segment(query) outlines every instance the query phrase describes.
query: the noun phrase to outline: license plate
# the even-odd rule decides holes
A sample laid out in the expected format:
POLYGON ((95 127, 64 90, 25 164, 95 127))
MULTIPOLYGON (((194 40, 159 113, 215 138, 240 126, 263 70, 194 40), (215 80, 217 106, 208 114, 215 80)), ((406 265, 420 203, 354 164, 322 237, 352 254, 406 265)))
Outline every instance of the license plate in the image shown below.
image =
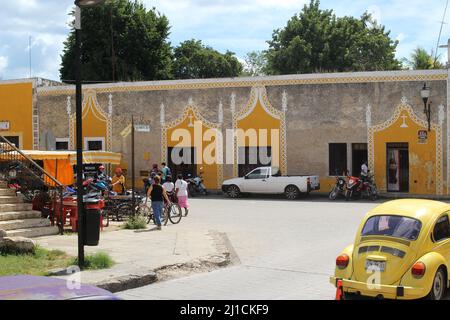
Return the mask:
POLYGON ((384 272, 386 268, 386 262, 382 262, 378 261, 367 260, 366 263, 366 270, 368 270, 384 272))

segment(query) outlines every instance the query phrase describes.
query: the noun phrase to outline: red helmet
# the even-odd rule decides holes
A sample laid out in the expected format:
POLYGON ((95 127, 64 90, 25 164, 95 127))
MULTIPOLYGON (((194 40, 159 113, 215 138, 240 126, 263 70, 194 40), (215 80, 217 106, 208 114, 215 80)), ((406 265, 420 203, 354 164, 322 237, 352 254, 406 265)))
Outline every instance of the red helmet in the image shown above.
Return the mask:
POLYGON ((105 166, 101 165, 99 168, 100 171, 104 171, 105 170, 105 166))

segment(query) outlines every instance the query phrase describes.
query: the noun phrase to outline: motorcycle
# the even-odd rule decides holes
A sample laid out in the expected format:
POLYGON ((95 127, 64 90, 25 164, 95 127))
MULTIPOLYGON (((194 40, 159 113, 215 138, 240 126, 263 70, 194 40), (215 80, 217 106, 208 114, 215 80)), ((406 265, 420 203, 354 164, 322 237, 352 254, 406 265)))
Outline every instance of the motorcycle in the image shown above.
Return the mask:
POLYGON ((340 176, 336 177, 336 184, 332 190, 329 195, 329 199, 332 200, 336 200, 339 195, 341 195, 345 196, 346 192, 346 185, 347 185, 346 181, 344 177, 338 177, 340 176))
POLYGON ((203 182, 204 182, 203 178, 202 177, 203 172, 200 172, 200 175, 193 178, 192 177, 191 175, 188 175, 188 179, 186 181, 188 184, 188 190, 190 197, 194 197, 198 195, 207 195, 207 190, 203 182))
POLYGON ((358 196, 361 198, 366 197, 373 201, 377 200, 378 196, 378 190, 376 185, 373 180, 373 176, 368 176, 366 180, 350 176, 348 180, 346 191, 346 201, 350 201, 354 197, 358 196))

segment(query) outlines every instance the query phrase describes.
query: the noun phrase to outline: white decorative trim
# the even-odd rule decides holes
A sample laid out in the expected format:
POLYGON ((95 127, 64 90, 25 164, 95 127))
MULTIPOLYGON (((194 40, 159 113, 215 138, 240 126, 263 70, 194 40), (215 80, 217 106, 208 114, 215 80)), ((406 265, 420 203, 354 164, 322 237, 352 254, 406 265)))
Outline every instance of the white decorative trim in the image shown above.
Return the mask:
MULTIPOLYGON (((177 86, 181 89, 188 89, 218 87, 246 87, 259 86, 282 85, 296 85, 300 83, 310 84, 335 83, 356 83, 377 82, 420 81, 445 80, 447 77, 447 70, 404 70, 400 71, 387 71, 365 72, 343 73, 311 74, 291 75, 253 77, 210 79, 176 80, 124 83, 85 85, 85 88, 98 90, 102 92, 108 92, 121 91, 125 86, 130 90, 170 90, 177 86)), ((39 94, 48 94, 67 91, 75 91, 75 86, 59 86, 55 87, 41 87, 37 89, 39 94)))
MULTIPOLYGON (((286 118, 286 113, 273 107, 268 99, 267 92, 265 87, 253 87, 250 94, 250 98, 247 106, 235 114, 233 118, 233 129, 237 129, 239 121, 244 119, 251 115, 257 105, 258 101, 259 101, 262 107, 267 114, 275 119, 280 120, 280 169, 283 174, 287 174, 288 167, 287 164, 287 141, 286 118)), ((235 160, 233 166, 234 175, 238 177, 238 148, 236 134, 235 135, 234 144, 235 160)))
POLYGON ((108 99, 108 111, 109 117, 112 117, 113 111, 113 95, 111 94, 109 94, 108 99))
POLYGON ((370 128, 372 124, 372 107, 369 103, 366 108, 366 120, 367 128, 370 128))
MULTIPOLYGON (((185 107, 184 111, 182 116, 177 119, 165 124, 162 126, 161 143, 161 156, 162 162, 168 162, 168 156, 167 152, 168 146, 168 138, 167 134, 168 130, 175 128, 179 126, 188 119, 191 114, 193 114, 193 116, 196 120, 201 122, 203 126, 209 129, 214 129, 221 130, 222 124, 218 123, 214 123, 210 121, 203 117, 203 116, 197 107, 191 104, 185 107)), ((223 180, 223 164, 217 164, 217 186, 221 187, 223 180)))
POLYGON ((234 92, 231 94, 230 107, 230 109, 231 111, 233 117, 236 111, 236 94, 234 92))
POLYGON ((408 100, 406 96, 403 96, 401 99, 401 103, 405 105, 408 104, 408 100))
MULTIPOLYGON (((95 118, 102 122, 106 122, 106 136, 107 140, 103 147, 107 151, 112 151, 112 117, 101 108, 98 102, 97 97, 97 92, 93 90, 89 90, 84 93, 82 108, 82 120, 91 112, 95 118)), ((76 136, 76 113, 72 113, 70 117, 70 128, 69 132, 70 140, 70 148, 73 150, 76 144, 75 138, 76 136)))
POLYGON ((160 124, 164 126, 165 124, 165 107, 163 103, 162 103, 160 107, 160 124))
POLYGON ((438 106, 438 115, 439 125, 442 126, 445 120, 446 113, 445 112, 445 108, 443 104, 442 104, 438 106))
POLYGON ((288 109, 288 101, 287 92, 288 91, 284 90, 282 96, 282 109, 284 113, 286 113, 288 109))
POLYGON ((71 107, 71 96, 67 96, 67 101, 66 110, 68 115, 70 116, 72 114, 71 107))
POLYGON ((220 101, 218 111, 218 123, 222 124, 224 120, 223 108, 223 104, 221 100, 220 101))
POLYGON ((102 143, 102 151, 105 151, 105 137, 84 137, 84 150, 88 150, 88 142, 92 142, 101 141, 102 143))
POLYGON ((193 101, 193 97, 191 97, 193 96, 189 97, 188 102, 188 106, 193 106, 194 102, 193 101))
MULTIPOLYGON (((413 122, 418 126, 426 128, 428 127, 428 123, 417 116, 411 105, 405 103, 406 99, 402 98, 401 103, 396 109, 393 116, 382 124, 376 125, 369 128, 368 142, 369 158, 369 167, 372 168, 374 174, 376 174, 375 170, 375 156, 374 152, 375 148, 375 141, 374 137, 377 132, 383 131, 390 127, 400 119, 403 112, 406 111, 413 122)), ((436 191, 437 195, 443 195, 443 158, 442 127, 438 124, 432 123, 430 128, 436 132, 436 191)))
POLYGON ((447 154, 447 164, 446 162, 447 168, 447 195, 449 195, 450 193, 450 69, 448 69, 447 72, 448 76, 447 77, 447 124, 446 122, 447 127, 446 138, 447 142, 447 146, 446 150, 447 154))

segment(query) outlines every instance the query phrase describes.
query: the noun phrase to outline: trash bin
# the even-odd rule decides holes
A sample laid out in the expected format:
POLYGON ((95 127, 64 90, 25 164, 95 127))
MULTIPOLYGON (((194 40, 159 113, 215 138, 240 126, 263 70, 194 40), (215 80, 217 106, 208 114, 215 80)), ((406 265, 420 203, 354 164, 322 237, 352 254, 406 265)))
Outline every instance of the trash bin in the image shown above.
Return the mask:
POLYGON ((101 210, 104 206, 104 201, 97 199, 90 199, 85 202, 85 207, 86 211, 85 218, 85 236, 84 242, 86 246, 98 246, 100 237, 101 219, 101 210))
POLYGON ((88 246, 98 246, 100 237, 100 210, 96 209, 88 209, 87 208, 85 218, 86 216, 86 222, 85 220, 86 225, 85 232, 86 230, 85 237, 85 245, 88 246))

